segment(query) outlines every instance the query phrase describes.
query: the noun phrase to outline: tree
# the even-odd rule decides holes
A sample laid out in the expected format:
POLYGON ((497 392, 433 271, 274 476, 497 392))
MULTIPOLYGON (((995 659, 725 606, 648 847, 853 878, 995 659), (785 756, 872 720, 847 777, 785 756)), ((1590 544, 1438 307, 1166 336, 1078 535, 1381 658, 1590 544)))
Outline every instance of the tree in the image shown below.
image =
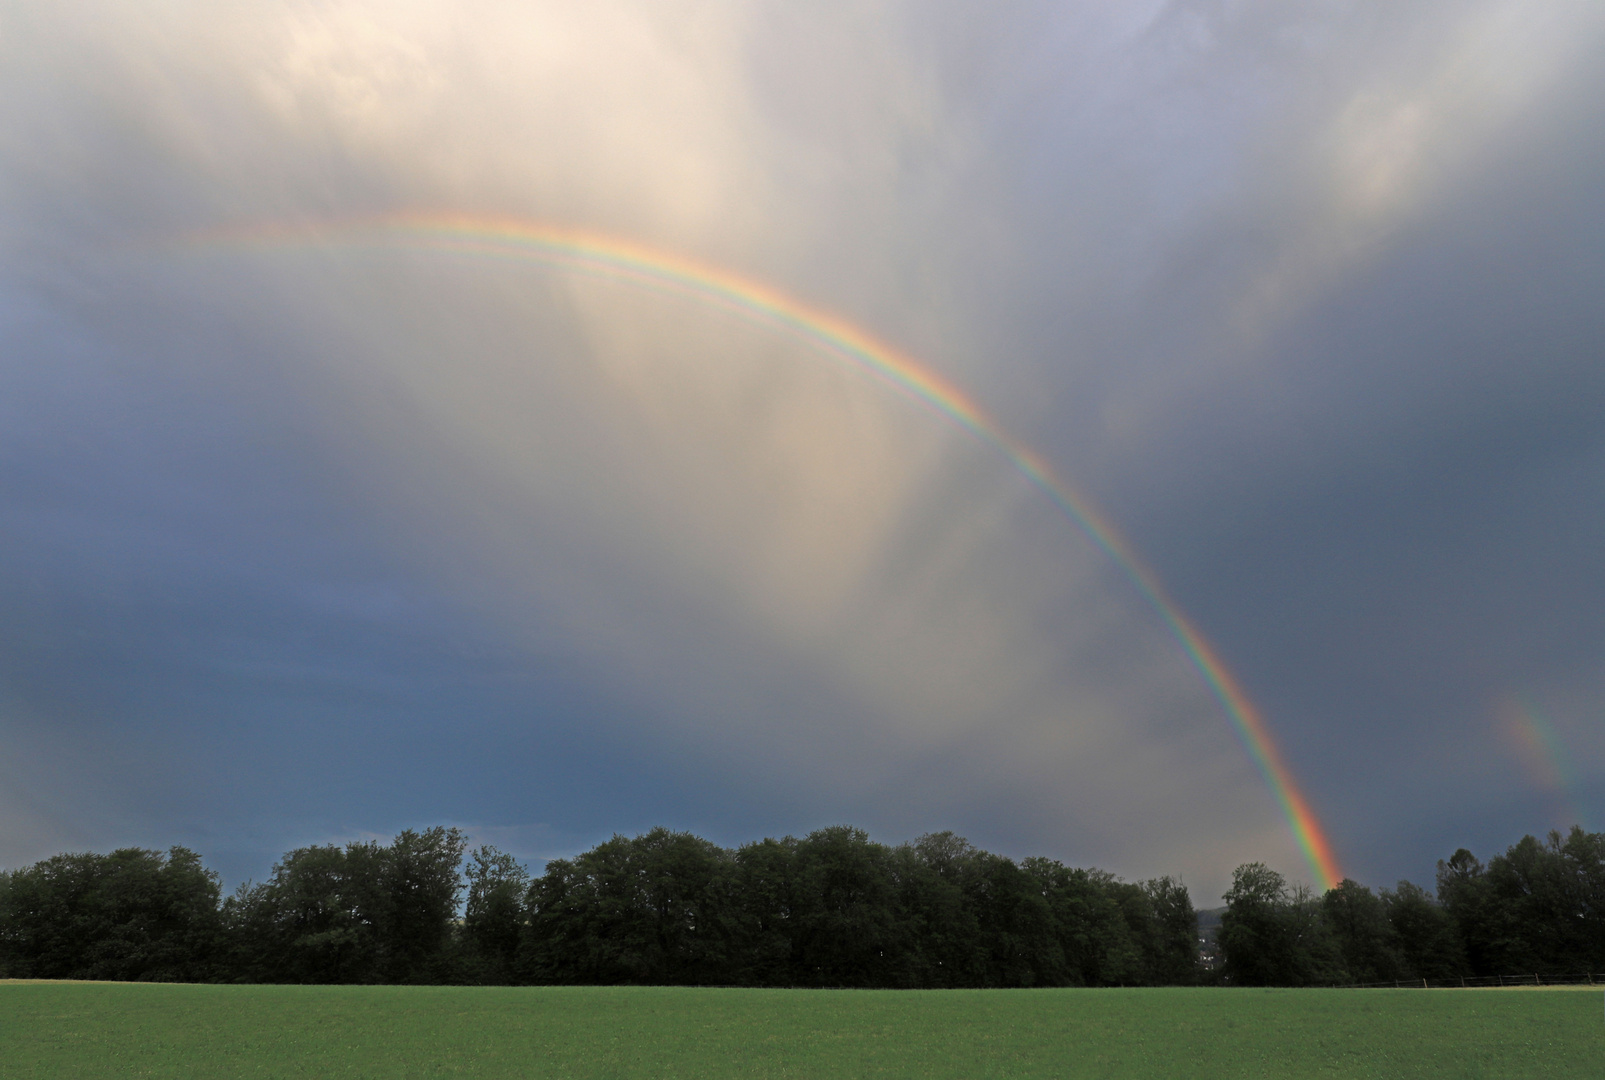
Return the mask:
POLYGON ((981 986, 1016 987, 1063 984, 1065 974, 1064 954, 1055 935, 1051 908, 1033 876, 1005 857, 983 852, 973 858, 964 893, 969 907, 974 914, 978 948, 985 965, 981 986))
POLYGON ((1574 917, 1579 952, 1572 961, 1583 960, 1590 971, 1605 968, 1605 833, 1589 833, 1574 825, 1561 847, 1561 853, 1576 884, 1576 902, 1570 914, 1574 917))
POLYGON ((1232 885, 1224 897, 1228 906, 1222 917, 1217 939, 1224 955, 1223 974, 1228 981, 1241 985, 1276 985, 1286 982, 1290 976, 1291 950, 1284 912, 1287 901, 1286 879, 1260 862, 1241 865, 1234 871, 1232 885))
POLYGON ((908 944, 900 973, 905 985, 925 987, 964 987, 988 985, 990 960, 983 938, 980 915, 972 901, 977 888, 972 879, 980 875, 977 859, 984 853, 950 831, 924 835, 894 851, 893 864, 908 944))
POLYGON ((224 907, 238 977, 254 981, 308 983, 428 982, 446 979, 451 930, 461 889, 460 868, 465 842, 460 830, 437 827, 422 831, 404 830, 387 846, 374 841, 300 848, 285 854, 265 883, 243 885, 224 907))
POLYGON ((1145 980, 1146 963, 1142 944, 1132 932, 1133 913, 1130 902, 1135 899, 1114 876, 1103 871, 1066 867, 1056 861, 1034 856, 1023 861, 1023 870, 1032 877, 1049 910, 1053 934, 1063 965, 1057 983, 1071 986, 1138 985, 1145 980))
POLYGON ((1255 986, 1302 986, 1345 981, 1341 955, 1321 917, 1321 903, 1304 887, 1289 889, 1284 878, 1261 863, 1249 863, 1235 869, 1231 888, 1224 896, 1228 906, 1222 917, 1218 940, 1224 955, 1223 973, 1230 983, 1255 986))
POLYGON ((462 889, 461 865, 467 841, 459 829, 436 826, 419 832, 410 829, 401 831, 387 848, 357 844, 357 852, 373 861, 364 874, 351 875, 364 884, 378 878, 373 914, 379 947, 379 974, 384 981, 395 983, 442 982, 447 973, 448 947, 462 889))
POLYGON ((793 935, 792 969, 799 982, 815 985, 864 986, 892 985, 889 975, 898 967, 899 954, 906 947, 897 915, 895 881, 890 872, 890 852, 882 845, 870 841, 863 830, 847 826, 834 826, 813 832, 797 844, 791 904, 793 935))
POLYGON ((520 939, 525 921, 524 904, 530 881, 528 871, 509 855, 487 845, 472 850, 466 872, 468 884, 463 930, 472 980, 479 983, 502 984, 513 981, 520 939))
POLYGON ((357 983, 378 981, 377 946, 375 927, 379 891, 372 872, 375 845, 353 844, 344 849, 334 845, 304 847, 287 852, 274 866, 267 882, 242 884, 224 907, 234 953, 232 967, 244 981, 302 983, 357 983))
POLYGON ((189 848, 175 847, 165 853, 137 848, 120 849, 105 855, 86 853, 59 855, 8 874, 0 883, 0 967, 13 977, 180 981, 204 980, 215 976, 220 932, 218 879, 189 848))
POLYGON ((537 981, 592 983, 721 983, 731 980, 731 937, 738 920, 730 895, 735 863, 729 853, 695 836, 659 828, 634 839, 617 836, 574 859, 551 861, 529 890, 529 921, 519 959, 526 976, 537 981))
POLYGON ((1454 925, 1473 973, 1480 976, 1508 972, 1510 960, 1509 927, 1492 894, 1484 865, 1468 849, 1460 848, 1446 861, 1439 861, 1437 868, 1437 896, 1454 925))
POLYGON ((1441 981, 1456 979, 1470 973, 1463 944, 1449 915, 1423 888, 1408 881, 1400 881, 1394 890, 1381 890, 1380 897, 1395 935, 1398 951, 1410 977, 1441 981))
POLYGON ((1485 952, 1493 974, 1537 972, 1561 973, 1605 963, 1605 861, 1605 836, 1587 833, 1575 826, 1565 840, 1554 830, 1542 842, 1529 835, 1489 861, 1483 880, 1485 952))
POLYGON ((1345 879, 1321 898, 1321 915, 1335 942, 1350 981, 1368 983, 1397 980, 1411 975, 1400 954, 1397 931, 1389 919, 1387 906, 1367 888, 1350 879, 1345 879))
POLYGON ((13 974, 13 967, 21 963, 21 958, 13 955, 13 951, 20 943, 20 937, 14 921, 15 915, 12 908, 11 890, 14 876, 11 871, 0 870, 0 979, 22 977, 20 974, 13 974))
POLYGON ((1187 888, 1179 881, 1168 876, 1144 882, 1142 888, 1148 899, 1151 916, 1150 929, 1145 938, 1149 984, 1157 985, 1189 985, 1197 980, 1199 947, 1198 920, 1187 888))
POLYGON ((796 888, 796 853, 798 841, 789 836, 780 840, 768 839, 744 845, 734 854, 732 916, 737 944, 732 950, 731 981, 746 985, 790 985, 796 981, 792 969, 794 921, 792 904, 796 888))

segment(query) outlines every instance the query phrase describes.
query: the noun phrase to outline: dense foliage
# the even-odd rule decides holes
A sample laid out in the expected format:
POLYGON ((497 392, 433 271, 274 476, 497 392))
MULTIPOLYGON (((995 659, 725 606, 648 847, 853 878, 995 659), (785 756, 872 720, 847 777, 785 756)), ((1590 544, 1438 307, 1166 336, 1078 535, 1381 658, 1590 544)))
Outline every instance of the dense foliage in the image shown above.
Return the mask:
POLYGON ((0 877, 0 974, 15 977, 171 981, 206 981, 221 972, 218 954, 223 941, 218 875, 203 868, 198 855, 181 847, 166 853, 127 848, 107 855, 63 854, 0 877))
POLYGON ((1176 984, 1193 980, 1197 956, 1196 919, 1186 889, 1170 878, 1135 884, 1039 858, 1019 864, 943 832, 895 848, 873 842, 859 829, 839 827, 728 850, 686 833, 657 829, 636 838, 616 837, 572 859, 551 861, 534 880, 512 857, 487 847, 468 852, 461 832, 443 828, 403 832, 388 845, 372 842, 302 848, 286 854, 263 883, 248 883, 219 903, 218 880, 186 849, 62 855, 0 877, 0 975, 32 977, 315 983, 607 983, 915 987, 1176 984))
POLYGON ((60 855, 0 876, 0 974, 10 977, 299 983, 521 983, 901 987, 1177 985, 1209 980, 1248 985, 1303 985, 1605 969, 1605 835, 1582 832, 1523 840, 1485 865, 1464 849, 1439 865, 1436 895, 1408 882, 1375 893, 1350 880, 1318 897, 1258 863, 1237 869, 1218 930, 1219 967, 1200 967, 1197 918, 1186 888, 1169 878, 1133 883, 1037 857, 1017 863, 943 832, 895 847, 874 843, 859 829, 835 826, 800 838, 768 839, 730 850, 666 828, 610 840, 571 859, 553 860, 534 878, 510 856, 487 846, 470 851, 458 829, 406 830, 391 841, 308 847, 286 853, 267 878, 221 899, 218 878, 188 849, 60 855))
POLYGON ((1544 842, 1528 836, 1485 865, 1464 848, 1438 864, 1436 896, 1407 881, 1376 893, 1348 879, 1318 898, 1303 888, 1290 888, 1281 876, 1258 863, 1237 868, 1218 934, 1224 980, 1243 985, 1313 985, 1428 980, 1434 982, 1501 975, 1567 974, 1605 971, 1605 835, 1573 828, 1566 837, 1552 831, 1544 842))
POLYGON ((867 986, 896 987, 1137 985, 1190 981, 1196 961, 1196 920, 1185 890, 1170 878, 1129 885, 1097 871, 1071 869, 1047 859, 1012 860, 977 849, 948 832, 894 848, 872 842, 861 830, 837 826, 799 839, 765 840, 730 851, 688 834, 659 829, 633 839, 617 837, 574 859, 553 861, 528 892, 527 925, 515 953, 499 958, 510 969, 533 982, 867 986))

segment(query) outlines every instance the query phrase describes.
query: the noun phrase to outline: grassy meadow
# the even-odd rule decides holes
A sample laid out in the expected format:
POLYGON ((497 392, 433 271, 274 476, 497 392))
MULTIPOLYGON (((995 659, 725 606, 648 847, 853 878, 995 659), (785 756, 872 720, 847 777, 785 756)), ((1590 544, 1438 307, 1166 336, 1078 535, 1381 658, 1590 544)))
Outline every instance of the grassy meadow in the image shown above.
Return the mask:
POLYGON ((1605 1059, 1605 1021, 1600 990, 1305 990, 1151 989, 954 991, 853 991, 627 988, 297 987, 35 982, 0 982, 0 1077, 665 1077, 1511 1077, 1598 1077, 1605 1059))

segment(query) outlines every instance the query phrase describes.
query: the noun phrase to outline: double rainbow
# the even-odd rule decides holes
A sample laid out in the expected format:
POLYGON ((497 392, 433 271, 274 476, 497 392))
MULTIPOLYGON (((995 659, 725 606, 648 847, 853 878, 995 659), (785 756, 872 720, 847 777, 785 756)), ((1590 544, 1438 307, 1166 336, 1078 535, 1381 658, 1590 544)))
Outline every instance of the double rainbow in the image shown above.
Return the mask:
POLYGON ((430 213, 297 225, 270 225, 197 234, 184 246, 192 248, 271 248, 314 245, 416 247, 534 263, 602 275, 714 305, 790 335, 860 367, 946 415, 1002 455, 1113 560, 1167 626, 1220 703, 1282 811, 1319 887, 1332 888, 1341 877, 1328 839, 1277 748, 1263 718, 1212 647, 1115 528, 1054 473, 1046 461, 1000 428, 968 394, 926 365, 880 341, 858 326, 765 284, 706 263, 605 234, 518 219, 430 213))

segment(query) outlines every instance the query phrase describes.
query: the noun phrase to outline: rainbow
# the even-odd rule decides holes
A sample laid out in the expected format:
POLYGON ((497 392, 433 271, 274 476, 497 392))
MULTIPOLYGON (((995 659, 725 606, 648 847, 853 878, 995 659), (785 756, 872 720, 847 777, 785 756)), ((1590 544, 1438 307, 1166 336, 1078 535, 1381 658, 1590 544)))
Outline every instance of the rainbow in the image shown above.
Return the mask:
POLYGON ((1502 703, 1510 736, 1522 749, 1537 779, 1557 800, 1570 825, 1587 826, 1578 795, 1578 785, 1567 754, 1551 721, 1524 696, 1512 695, 1502 703))
POLYGON ((851 323, 763 283, 709 264, 610 235, 519 219, 443 213, 408 213, 365 219, 290 225, 278 224, 191 234, 182 248, 272 248, 313 245, 413 246, 535 263, 601 275, 711 304, 795 337, 855 365, 944 414, 1005 457, 1018 472, 1043 493, 1117 565, 1168 628, 1221 704, 1287 821, 1317 884, 1326 890, 1341 880, 1331 845, 1280 753, 1263 717, 1210 644, 1170 597, 1128 542, 1033 451, 1004 432, 969 395, 935 371, 851 323))

